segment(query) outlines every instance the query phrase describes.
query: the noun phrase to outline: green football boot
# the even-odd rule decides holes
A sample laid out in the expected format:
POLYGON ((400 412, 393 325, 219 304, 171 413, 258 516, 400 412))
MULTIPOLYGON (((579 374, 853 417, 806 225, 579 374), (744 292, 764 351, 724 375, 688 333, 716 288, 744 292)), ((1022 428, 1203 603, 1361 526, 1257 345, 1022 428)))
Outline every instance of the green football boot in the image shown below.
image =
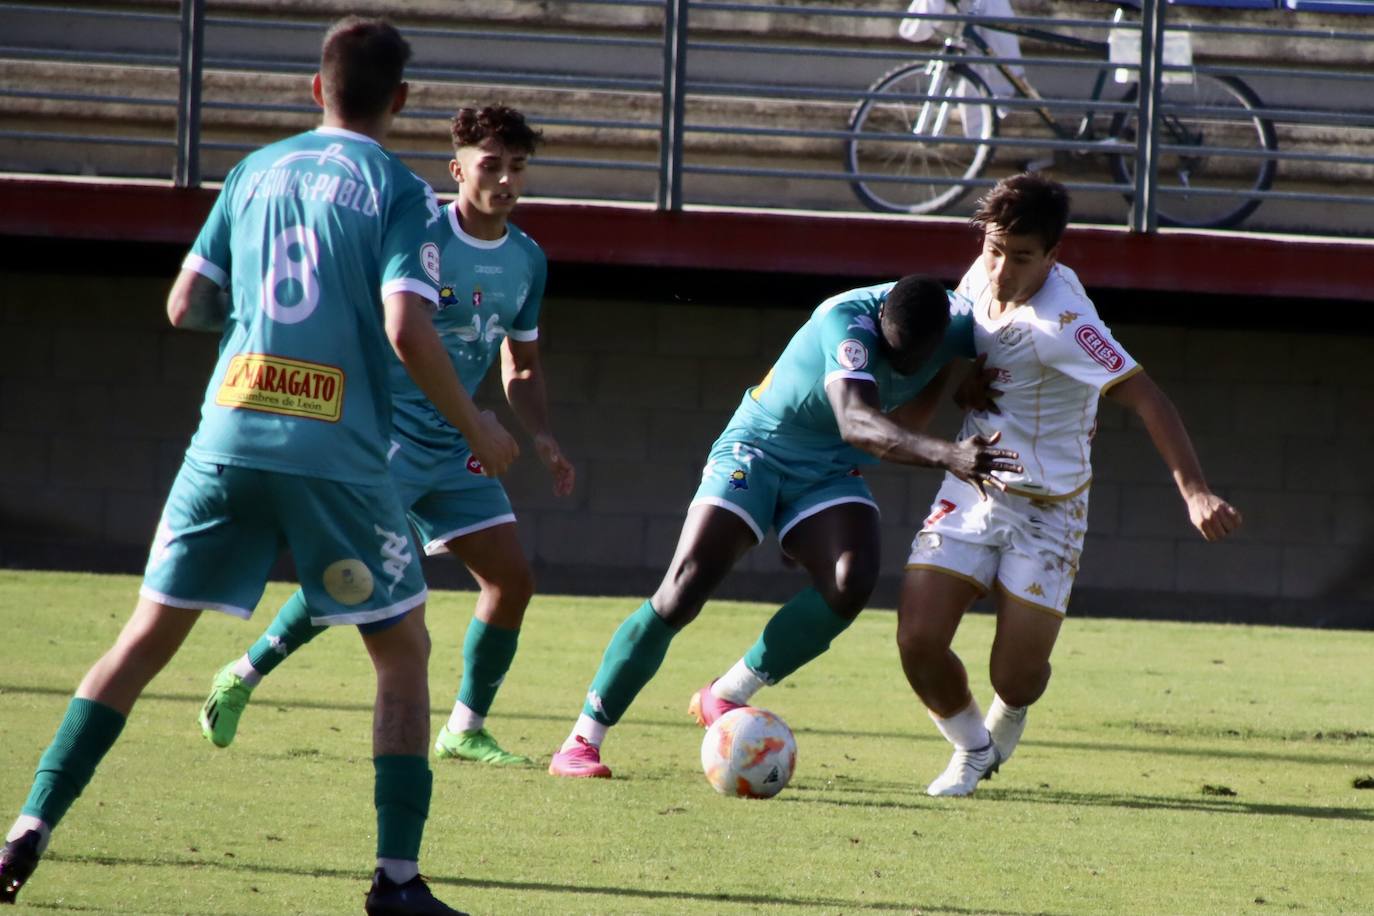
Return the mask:
POLYGON ((501 766, 527 766, 533 763, 530 758, 508 752, 501 748, 491 734, 484 728, 454 733, 445 726, 441 729, 434 746, 436 757, 443 759, 455 758, 501 766))
POLYGON ((203 736, 216 746, 222 748, 228 747, 234 741, 240 717, 248 702, 253 688, 232 671, 233 662, 218 671, 212 682, 212 689, 199 715, 199 721, 203 736))

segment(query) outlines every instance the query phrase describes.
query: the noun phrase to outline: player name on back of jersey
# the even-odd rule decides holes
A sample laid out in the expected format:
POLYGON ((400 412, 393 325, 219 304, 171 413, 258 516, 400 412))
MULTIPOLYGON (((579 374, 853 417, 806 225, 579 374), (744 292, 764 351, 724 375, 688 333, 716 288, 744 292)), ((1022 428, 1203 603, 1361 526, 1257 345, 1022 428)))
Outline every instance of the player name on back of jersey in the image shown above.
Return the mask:
POLYGON ((325 203, 355 211, 371 218, 377 217, 379 210, 378 191, 364 180, 362 172, 342 151, 342 144, 332 144, 321 151, 301 151, 284 156, 267 169, 248 174, 241 204, 245 206, 252 200, 286 197, 325 203), (351 177, 325 172, 326 165, 343 170, 351 177), (318 171, 293 167, 296 162, 314 165, 318 171))
POLYGON ((215 404, 233 409, 247 409, 336 423, 341 418, 344 382, 344 373, 336 367, 264 354, 245 353, 232 357, 216 396, 215 404))

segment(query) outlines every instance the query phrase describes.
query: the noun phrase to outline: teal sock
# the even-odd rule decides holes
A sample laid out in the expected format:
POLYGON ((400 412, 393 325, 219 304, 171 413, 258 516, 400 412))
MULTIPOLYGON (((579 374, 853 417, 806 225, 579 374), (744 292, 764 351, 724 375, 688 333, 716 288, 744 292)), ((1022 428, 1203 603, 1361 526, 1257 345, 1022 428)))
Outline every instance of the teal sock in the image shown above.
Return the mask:
POLYGON ((22 814, 41 819, 50 827, 55 827, 92 778, 99 763, 116 741, 127 718, 115 709, 92 700, 76 697, 71 700, 52 742, 40 759, 30 793, 22 809, 22 814))
POLYGON ((616 631, 606 649, 583 708, 584 713, 603 725, 614 725, 623 715, 640 691, 656 673, 676 632, 657 615, 649 601, 645 601, 616 631))
POLYGON ((377 857, 413 861, 418 861, 423 832, 430 805, 432 790, 432 775, 425 757, 405 755, 384 755, 374 758, 375 776, 374 796, 378 826, 377 857))
POLYGON ((744 656, 744 663, 769 684, 777 683, 826 651, 832 640, 845 630, 851 622, 833 611, 815 588, 808 588, 792 598, 772 616, 759 638, 744 656))
POLYGON ((502 629, 473 617, 468 626, 463 647, 464 671, 457 699, 478 715, 486 716, 516 653, 519 634, 519 630, 502 629))
POLYGON ((302 593, 299 589, 282 607, 267 630, 248 650, 249 661, 257 671, 264 675, 269 673, 288 656, 327 628, 313 625, 310 620, 310 611, 302 593))

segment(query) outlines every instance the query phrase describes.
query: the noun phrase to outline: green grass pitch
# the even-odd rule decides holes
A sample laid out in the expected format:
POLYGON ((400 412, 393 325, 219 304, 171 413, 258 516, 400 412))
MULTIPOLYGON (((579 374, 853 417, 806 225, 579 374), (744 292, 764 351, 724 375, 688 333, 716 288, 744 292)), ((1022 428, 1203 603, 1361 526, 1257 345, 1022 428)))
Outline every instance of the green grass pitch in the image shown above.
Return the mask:
MULTIPOLYGON (((540 767, 516 771, 437 761, 434 799, 421 866, 442 899, 476 914, 1053 914, 1321 914, 1374 912, 1374 793, 1353 786, 1374 771, 1374 633, 1099 620, 1068 620, 1055 656, 1055 676, 1013 761, 971 799, 930 800, 922 789, 945 765, 949 753, 900 674, 891 612, 869 611, 820 660, 757 698, 793 726, 801 753, 794 783, 773 801, 716 797, 698 770, 701 732, 684 712, 691 692, 739 658, 771 610, 759 605, 714 602, 676 641, 663 668, 604 746, 615 780, 574 781, 549 778, 542 767, 568 731, 609 635, 636 601, 539 596, 531 606, 518 655, 488 724, 509 749, 539 757, 540 767)), ((256 693, 233 748, 217 751, 200 737, 195 718, 212 674, 263 629, 290 586, 272 585, 253 623, 209 613, 138 704, 122 738, 62 826, 16 910, 35 914, 332 914, 360 912, 374 846, 369 741, 373 676, 353 630, 328 633, 279 669, 256 693)), ((125 621, 138 585, 135 578, 0 571, 0 815, 8 826, 75 684, 125 621)), ((436 592, 427 612, 436 645, 431 667, 436 733, 454 696, 472 593, 436 592)), ((957 641, 985 706, 990 617, 968 618, 957 641)))

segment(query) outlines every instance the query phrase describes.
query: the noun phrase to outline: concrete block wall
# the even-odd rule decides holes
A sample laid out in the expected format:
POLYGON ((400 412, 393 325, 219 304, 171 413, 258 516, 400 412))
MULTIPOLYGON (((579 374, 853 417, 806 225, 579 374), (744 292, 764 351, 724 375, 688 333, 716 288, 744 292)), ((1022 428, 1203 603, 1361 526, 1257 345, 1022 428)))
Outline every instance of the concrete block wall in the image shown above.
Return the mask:
MULTIPOLYGON (((1114 333, 1172 396, 1188 425, 1212 486, 1245 512, 1246 528, 1227 543, 1207 544, 1192 529, 1166 470, 1137 420, 1108 401, 1101 412, 1087 543, 1071 614, 1195 617, 1374 627, 1374 483, 1363 464, 1374 438, 1373 337, 1176 328, 1114 323, 1114 333)), ((0 565, 139 571, 165 494, 196 421, 204 384, 216 352, 214 337, 169 329, 161 312, 168 279, 68 276, 8 272, 0 281, 0 565)), ((523 456, 507 480, 542 590, 644 595, 653 589, 671 555, 707 449, 747 387, 759 379, 808 311, 655 301, 552 297, 546 304, 542 338, 555 430, 579 469, 576 493, 558 500, 532 452, 523 456)), ((881 465, 865 473, 882 508, 884 580, 874 603, 892 607, 907 547, 939 484, 932 471, 881 465)), ((802 586, 802 574, 785 568, 772 538, 744 559, 721 594, 778 601, 802 586)), ((450 559, 426 567, 440 586, 467 583, 450 559)), ((958 418, 947 405, 935 421, 937 431, 952 437, 958 418)), ((492 377, 478 398, 500 408, 499 386, 492 377)))

